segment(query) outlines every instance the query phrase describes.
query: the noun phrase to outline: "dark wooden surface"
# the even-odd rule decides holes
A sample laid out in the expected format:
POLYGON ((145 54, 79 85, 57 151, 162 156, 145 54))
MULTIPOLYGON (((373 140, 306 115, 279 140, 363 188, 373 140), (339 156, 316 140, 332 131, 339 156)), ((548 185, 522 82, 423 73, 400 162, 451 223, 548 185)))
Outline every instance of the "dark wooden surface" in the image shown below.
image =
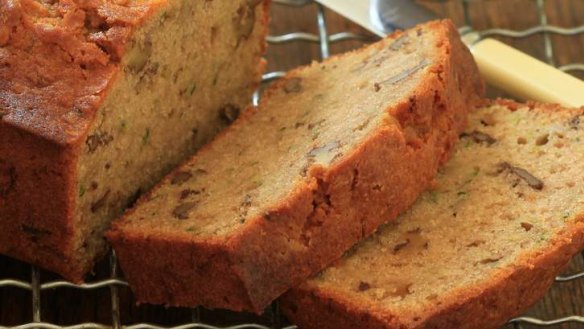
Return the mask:
MULTIPOLYGON (((42 292, 42 317, 44 321, 67 325, 85 322, 111 323, 111 304, 109 288, 90 291, 79 291, 71 289, 60 289, 42 292)), ((470 17, 474 27, 481 30, 496 27, 522 30, 540 23, 536 0, 470 0, 470 17)), ((549 319, 575 314, 584 316, 584 280, 561 284, 556 284, 546 296, 529 311, 528 315, 549 319)), ((135 307, 129 288, 120 288, 122 321, 126 325, 138 321, 165 325, 175 325, 190 321, 193 314, 189 309, 168 309, 150 306, 135 307)), ((298 31, 317 33, 316 5, 299 8, 273 6, 272 35, 298 31)), ((293 42, 288 44, 269 47, 268 56, 268 70, 287 70, 319 58, 319 45, 301 42, 293 42)), ((13 288, 0 288, 0 326, 12 326, 28 322, 32 319, 31 308, 31 292, 13 288)), ((570 27, 584 24, 584 0, 546 0, 545 5, 549 24, 570 27)), ((556 65, 563 65, 575 62, 584 62, 584 35, 576 36, 550 36, 556 65)), ((257 318, 242 314, 202 311, 201 319, 205 322, 223 325, 253 321, 269 324, 272 317, 269 310, 265 316, 257 318)), ((544 34, 518 40, 501 38, 506 42, 543 60, 547 60, 544 44, 544 34)), ((0 256, 0 279, 13 278, 30 281, 30 266, 0 256)), ((465 23, 461 1, 424 1, 425 5, 451 18, 459 25, 465 23)), ((375 40, 373 36, 333 12, 327 11, 326 16, 329 33, 349 31, 368 36, 368 41, 375 40)), ((331 53, 338 53, 359 47, 363 42, 350 41, 331 45, 331 53)), ((567 272, 575 272, 584 269, 582 257, 577 255, 567 272)), ((107 265, 98 266, 96 275, 88 280, 107 278, 107 265)), ((49 273, 41 273, 41 281, 49 281, 57 278, 49 273)), ((584 325, 564 325, 553 328, 584 328, 584 325)), ((500 91, 490 90, 490 96, 502 95, 500 91)), ((584 77, 581 73, 575 72, 577 76, 584 77)), ((522 328, 537 328, 530 325, 522 328)))

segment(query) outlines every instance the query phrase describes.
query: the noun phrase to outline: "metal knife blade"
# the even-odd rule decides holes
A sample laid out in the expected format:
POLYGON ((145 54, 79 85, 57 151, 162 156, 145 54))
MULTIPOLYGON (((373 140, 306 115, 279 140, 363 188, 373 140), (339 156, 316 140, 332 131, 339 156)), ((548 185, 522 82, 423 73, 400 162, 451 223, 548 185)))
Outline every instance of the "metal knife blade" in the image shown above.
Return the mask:
POLYGON ((440 19, 438 15, 422 6, 411 0, 371 0, 370 9, 370 18, 374 27, 387 34, 399 29, 404 30, 415 26, 424 22, 440 19))
MULTIPOLYGON (((439 15, 412 0, 370 0, 370 10, 369 14, 371 23, 380 33, 386 35, 394 32, 397 30, 403 30, 408 29, 425 22, 442 19, 439 15)), ((459 28, 459 32, 464 42, 470 47, 480 39, 480 35, 469 26, 464 26, 459 28)))

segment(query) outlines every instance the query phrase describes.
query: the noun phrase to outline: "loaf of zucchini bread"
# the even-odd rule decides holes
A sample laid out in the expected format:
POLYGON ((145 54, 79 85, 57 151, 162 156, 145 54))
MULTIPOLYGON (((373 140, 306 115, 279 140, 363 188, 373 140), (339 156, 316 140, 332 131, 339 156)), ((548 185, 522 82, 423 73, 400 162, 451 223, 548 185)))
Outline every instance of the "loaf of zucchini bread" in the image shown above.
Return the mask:
POLYGON ((542 296, 571 257, 584 247, 584 162, 579 158, 584 152, 584 109, 564 109, 554 105, 522 104, 500 101, 470 114, 470 123, 452 159, 440 172, 434 189, 422 195, 415 205, 394 224, 382 227, 379 231, 352 249, 340 260, 321 273, 286 294, 281 303, 284 313, 295 323, 306 329, 383 328, 390 329, 441 328, 491 329, 500 328, 509 318, 519 315, 542 296))
POLYGON ((103 235, 113 217, 117 217, 143 191, 151 187, 174 167, 190 155, 250 103, 252 93, 259 83, 264 65, 261 58, 264 50, 269 0, 226 0, 204 1, 174 0, 102 0, 98 1, 64 0, 50 1, 15 0, 0 2, 0 252, 56 272, 73 281, 81 281, 96 259, 107 250, 103 235))
POLYGON ((207 307, 260 312, 274 299, 339 257, 352 245, 375 230, 381 223, 392 219, 412 204, 420 192, 427 188, 435 176, 438 166, 446 160, 466 121, 467 112, 480 97, 483 89, 475 64, 452 24, 447 21, 437 21, 400 33, 360 50, 292 71, 266 91, 258 109, 250 109, 233 125, 139 201, 136 207, 115 223, 108 236, 118 254, 122 268, 139 302, 184 306, 203 305, 207 307))

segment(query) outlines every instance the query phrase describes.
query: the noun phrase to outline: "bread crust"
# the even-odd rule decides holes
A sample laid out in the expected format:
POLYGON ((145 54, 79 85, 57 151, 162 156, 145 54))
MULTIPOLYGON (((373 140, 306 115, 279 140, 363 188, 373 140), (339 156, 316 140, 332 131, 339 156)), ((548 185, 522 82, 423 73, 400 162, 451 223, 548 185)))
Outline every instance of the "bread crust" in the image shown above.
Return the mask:
POLYGON ((0 43, 3 47, 0 53, 0 106, 3 112, 2 119, 3 124, 25 131, 56 144, 73 148, 83 141, 108 88, 114 81, 119 69, 119 61, 133 30, 167 2, 155 1, 125 7, 113 2, 62 0, 52 4, 30 0, 0 1, 2 27, 0 27, 0 43))
MULTIPOLYGON (((407 143, 403 133, 392 124, 380 128, 353 152, 327 170, 321 167, 312 167, 308 174, 309 179, 263 216, 246 221, 245 227, 225 238, 203 238, 177 233, 174 237, 174 245, 165 238, 125 229, 122 220, 116 223, 107 236, 118 254, 122 268, 136 295, 139 302, 161 304, 172 306, 198 306, 251 311, 259 313, 274 299, 289 288, 300 283, 340 256, 356 242, 372 233, 380 224, 395 217, 411 205, 419 193, 430 185, 439 165, 446 160, 465 123, 465 114, 483 91, 483 86, 470 54, 459 38, 456 30, 450 22, 431 22, 431 29, 440 35, 437 46, 440 55, 431 72, 415 90, 413 98, 387 107, 386 112, 405 126, 418 118, 419 113, 431 113, 434 129, 427 141, 414 145, 407 143), (211 245, 221 248, 223 256, 215 260, 213 266, 202 269, 195 266, 199 260, 212 258, 211 245), (189 284, 169 288, 160 283, 180 281, 190 277, 189 284), (144 248, 159 255, 142 262, 133 260, 144 257, 144 248), (174 248, 179 245, 188 247, 183 252, 193 256, 174 255, 174 248), (386 187, 380 193, 372 192, 371 186, 375 181, 386 187), (166 268, 164 275, 156 271, 161 268, 166 268), (224 270, 217 270, 220 265, 224 270)), ((284 82, 277 82, 263 97, 267 97, 284 82)), ((241 125, 253 114, 253 110, 234 124, 241 125)), ((399 33, 389 38, 399 38, 399 33)), ((199 152, 209 151, 209 146, 199 152)), ((147 202, 147 197, 137 203, 147 202)), ((296 75, 294 70, 287 77, 296 75)))
POLYGON ((303 328, 342 329, 348 328, 379 329, 419 329, 423 328, 442 329, 450 328, 473 329, 491 329, 499 328, 511 318, 520 315, 544 295, 549 287, 553 284, 555 276, 565 268, 573 256, 579 252, 584 246, 584 215, 581 215, 575 224, 558 236, 549 250, 524 256, 515 269, 508 269, 485 283, 472 289, 462 289, 449 296, 445 307, 429 310, 417 317, 410 314, 391 314, 375 305, 364 305, 348 299, 331 291, 320 289, 316 290, 304 285, 294 288, 281 298, 281 308, 286 317, 303 328))
POLYGON ((18 129, 0 124, 0 179, 1 183, 0 202, 0 252, 63 273, 67 273, 70 278, 80 279, 86 269, 69 265, 74 261, 70 252, 73 248, 74 229, 70 219, 73 213, 71 196, 75 188, 69 173, 75 171, 74 163, 75 153, 71 148, 64 147, 39 138, 35 135, 18 129))
MULTIPOLYGON (((568 264, 574 255, 584 248, 584 214, 579 214, 566 228, 555 236, 545 250, 539 249, 526 253, 512 266, 507 267, 473 287, 464 287, 453 291, 446 296, 441 296, 431 309, 416 310, 406 314, 398 314, 392 313, 376 304, 351 299, 333 289, 319 288, 305 283, 287 292, 281 299, 281 311, 294 323, 304 328, 342 329, 354 328, 415 329, 430 328, 435 329, 458 328, 470 329, 499 328, 511 318, 519 315, 528 310, 536 301, 542 297, 553 283, 555 278, 568 264)), ((555 111, 563 108, 556 104, 540 104, 532 102, 523 104, 508 100, 488 101, 487 105, 500 105, 512 111, 525 106, 543 111, 555 111)))
MULTIPOLYGON (((82 233, 75 226, 78 166, 90 129, 104 100, 121 75, 121 59, 136 29, 146 24, 153 15, 166 7, 169 0, 142 1, 121 6, 118 1, 76 0, 43 1, 27 0, 0 0, 0 253, 5 254, 58 273, 69 281, 81 283, 86 273, 92 269, 94 259, 79 259, 75 245, 82 233)), ((263 0, 265 16, 258 20, 263 26, 267 26, 270 0, 263 0)), ((258 61, 258 72, 263 72, 266 63, 259 58, 266 47, 262 39, 258 61)))

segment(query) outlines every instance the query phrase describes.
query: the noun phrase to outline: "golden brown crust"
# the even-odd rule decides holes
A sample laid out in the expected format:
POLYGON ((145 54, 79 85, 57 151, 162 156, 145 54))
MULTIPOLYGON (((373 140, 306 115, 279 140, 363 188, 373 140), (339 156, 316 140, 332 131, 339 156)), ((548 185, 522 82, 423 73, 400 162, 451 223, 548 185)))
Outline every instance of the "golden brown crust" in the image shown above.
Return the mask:
POLYGON ((118 243, 122 245, 129 244, 142 250, 141 256, 137 259, 133 253, 128 254, 128 249, 120 248, 117 252, 118 257, 124 260, 124 269, 143 268, 141 260, 146 259, 152 260, 148 270, 150 274, 146 276, 138 275, 132 270, 124 273, 125 277, 136 285, 145 288, 135 291, 138 302, 148 301, 152 303, 172 305, 184 305, 189 303, 190 297, 189 292, 195 288, 203 297, 202 303, 212 303, 216 295, 229 296, 225 302, 235 303, 236 307, 243 308, 250 303, 243 285, 230 265, 229 256, 219 244, 210 243, 196 250, 192 248, 190 241, 147 238, 140 236, 125 235, 118 243), (218 287, 205 284, 191 284, 195 282, 205 282, 208 278, 208 272, 218 273, 231 278, 226 284, 218 287), (156 244, 157 248, 152 248, 152 244, 156 244), (164 262, 156 261, 163 258, 164 262))
POLYGON ((579 252, 584 246, 584 215, 580 215, 574 224, 557 236, 549 249, 544 251, 538 250, 523 257, 518 262, 516 268, 509 268, 495 277, 481 287, 477 287, 472 291, 461 290, 452 296, 458 303, 438 311, 423 323, 415 325, 410 323, 410 328, 452 328, 452 327, 473 329, 486 328, 500 328, 507 320, 524 312, 546 293, 547 289, 553 284, 555 278, 567 265, 573 256, 579 252))
POLYGON ((337 294, 333 291, 316 291, 305 287, 303 284, 298 287, 292 289, 280 298, 280 306, 284 314, 289 320, 303 328, 310 329, 314 328, 325 329, 346 329, 350 328, 371 329, 407 329, 405 325, 399 323, 397 318, 390 316, 384 318, 379 315, 380 310, 376 310, 375 305, 356 305, 342 296, 337 294))
MULTIPOLYGON (((471 56, 460 40, 452 23, 431 23, 432 28, 441 36, 437 44, 441 56, 432 71, 415 91, 414 102, 408 100, 389 106, 386 111, 404 125, 410 124, 424 113, 431 113, 434 132, 425 143, 414 146, 407 143, 402 132, 390 126, 379 129, 351 154, 328 170, 313 166, 306 184, 297 187, 291 196, 274 206, 268 217, 262 216, 248 221, 245 228, 225 240, 197 239, 176 235, 176 245, 190 243, 189 253, 198 253, 194 258, 169 259, 174 247, 165 240, 152 236, 147 232, 128 232, 119 224, 107 235, 120 257, 121 265, 140 302, 161 303, 178 306, 202 306, 260 312, 276 297, 290 287, 300 283, 338 257, 360 239, 370 234, 382 223, 395 217, 410 206, 420 192, 431 183, 439 165, 446 160, 465 122, 465 114, 483 92, 483 86, 471 56), (197 259, 211 257, 207 251, 210 245, 219 244, 226 256, 223 260, 224 272, 211 267, 202 270, 192 268, 197 259), (143 256, 144 239, 148 239, 148 249, 156 250, 160 257, 149 258, 146 270, 143 263, 131 261, 143 256), (174 288, 160 285, 161 280, 169 282, 179 281, 185 277, 196 277, 198 283, 174 288), (372 191, 373 178, 386 188, 379 192, 372 191), (236 294, 225 295, 226 287, 241 287, 236 294), (163 277, 153 268, 167 268, 163 277), (309 236, 309 242, 303 244, 303 236, 309 236), (174 299, 166 298, 170 293, 174 299)), ((235 124, 245 124, 245 116, 235 124)), ((272 90, 280 86, 277 82, 272 90)))
POLYGON ((118 71, 119 59, 132 30, 163 2, 153 1, 135 4, 131 0, 120 6, 113 1, 97 1, 59 0, 53 4, 31 0, 1 0, 0 5, 0 46, 0 106, 3 123, 31 133, 62 145, 73 143, 84 137, 106 90, 118 71))
POLYGON ((444 308, 433 310, 431 314, 425 314, 425 320, 418 322, 411 322, 396 314, 392 314, 374 305, 362 305, 337 294, 333 291, 313 290, 305 286, 301 286, 290 291, 281 299, 281 307, 284 313, 290 320, 303 328, 338 329, 360 328, 367 329, 379 328, 390 329, 420 329, 424 328, 441 329, 452 328, 479 329, 500 328, 507 320, 524 312, 543 295, 552 284, 556 275, 566 266, 574 255, 584 247, 584 216, 580 216, 576 223, 557 237, 552 247, 544 252, 538 251, 521 259, 516 267, 498 275, 482 285, 475 287, 472 291, 462 290, 448 297, 451 301, 444 308))
POLYGON ((69 251, 73 248, 73 228, 70 219, 73 212, 70 196, 75 188, 70 176, 62 173, 75 171, 72 151, 39 138, 35 135, 0 123, 0 198, 0 253, 10 255, 67 275, 71 279, 81 280, 84 271, 89 270, 84 266, 71 266, 73 262, 69 251), (27 200, 22 200, 23 195, 27 196, 27 200))

